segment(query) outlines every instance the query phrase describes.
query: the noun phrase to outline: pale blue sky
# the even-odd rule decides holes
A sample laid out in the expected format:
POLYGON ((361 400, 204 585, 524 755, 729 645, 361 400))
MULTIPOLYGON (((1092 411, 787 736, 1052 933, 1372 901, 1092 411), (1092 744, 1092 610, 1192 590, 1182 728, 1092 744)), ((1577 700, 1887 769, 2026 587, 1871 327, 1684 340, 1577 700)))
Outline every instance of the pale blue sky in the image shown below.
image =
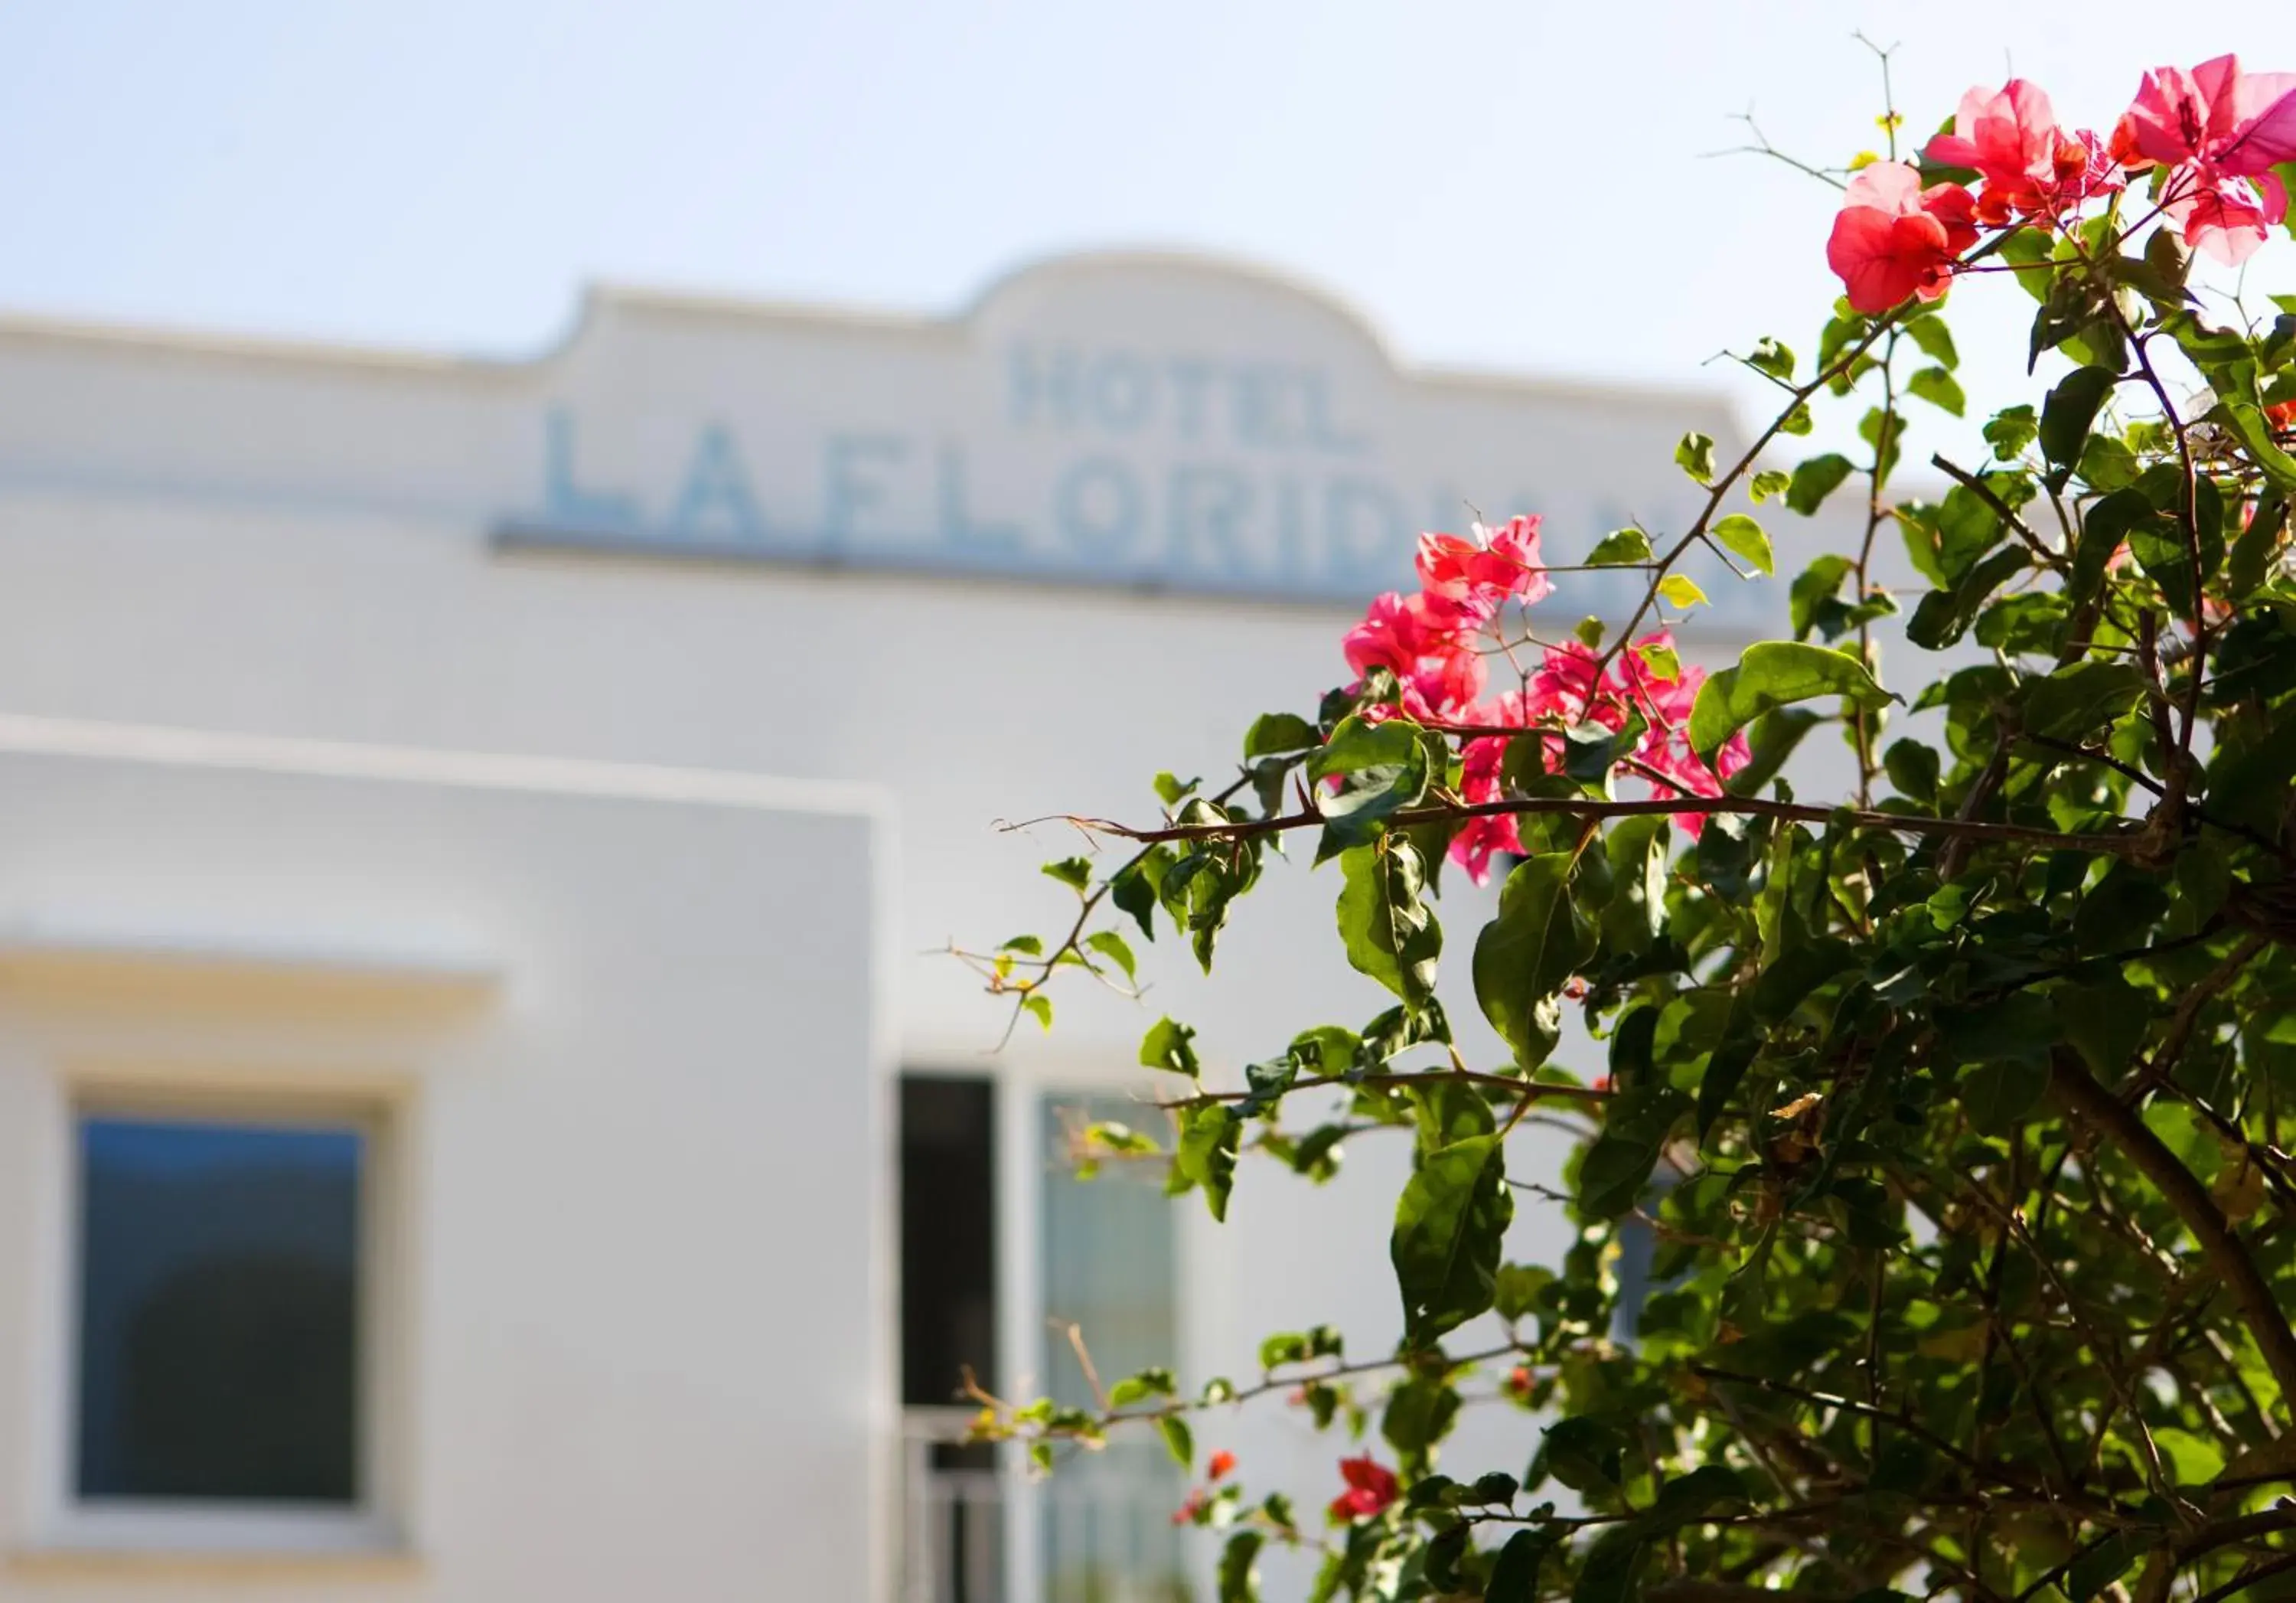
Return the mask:
MULTIPOLYGON (((1853 28, 1897 43, 1899 103, 1925 124, 2011 60, 2076 119, 2108 126, 2146 64, 2239 48, 2255 68, 2296 69, 2287 0, 2220 4, 1960 3, 1443 0, 1101 0, 570 3, 537 0, 18 1, 0 5, 0 309, 511 354, 536 349, 564 326, 581 282, 600 278, 770 298, 821 298, 917 310, 952 309, 1017 260, 1074 246, 1176 245, 1238 254, 1320 282, 1365 309, 1407 359, 1689 382, 1724 378, 1698 364, 1719 347, 1775 332, 1805 351, 1833 286, 1821 259, 1829 195, 1774 163, 1703 157, 1741 139, 1729 114, 1752 107, 1781 144, 1835 161, 1874 139, 1879 84, 1853 28)), ((2030 305, 1996 280, 1959 313, 1966 350, 1978 326, 2021 326, 2030 305)))

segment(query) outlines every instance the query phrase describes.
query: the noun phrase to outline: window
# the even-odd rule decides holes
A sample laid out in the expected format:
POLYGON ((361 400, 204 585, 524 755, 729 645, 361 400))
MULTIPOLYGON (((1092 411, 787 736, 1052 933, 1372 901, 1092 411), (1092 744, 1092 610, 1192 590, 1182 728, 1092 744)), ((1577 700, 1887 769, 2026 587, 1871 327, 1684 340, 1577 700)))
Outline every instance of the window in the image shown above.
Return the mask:
MULTIPOLYGON (((1052 1395, 1063 1405, 1096 1406, 1095 1386, 1067 1334, 1074 1327, 1103 1386, 1150 1365, 1172 1365, 1179 1360, 1176 1204, 1165 1193, 1160 1167, 1111 1163, 1088 1182, 1076 1179, 1071 1135, 1090 1121, 1139 1122, 1142 1107, 1121 1098, 1054 1097, 1042 1106, 1040 1130, 1046 1168, 1040 1200, 1041 1286, 1046 1324, 1042 1369, 1052 1395)), ((1097 1452, 1074 1455, 1046 1486, 1043 1533, 1045 1595, 1050 1603, 1172 1603, 1187 1596, 1182 1536, 1169 1519, 1185 1488, 1160 1441, 1125 1434, 1097 1452)))
POLYGON ((78 1118, 77 1382, 69 1483, 81 1508, 196 1505, 353 1512, 367 1492, 363 1341, 372 1135, 357 1121, 152 1114, 86 1109, 78 1118))

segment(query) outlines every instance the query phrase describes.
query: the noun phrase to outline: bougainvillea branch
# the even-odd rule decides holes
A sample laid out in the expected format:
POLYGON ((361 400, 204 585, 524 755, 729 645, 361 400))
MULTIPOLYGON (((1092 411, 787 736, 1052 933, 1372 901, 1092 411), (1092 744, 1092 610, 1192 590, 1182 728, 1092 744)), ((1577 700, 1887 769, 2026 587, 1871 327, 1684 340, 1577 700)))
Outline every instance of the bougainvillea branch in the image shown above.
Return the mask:
POLYGON ((1377 596, 1334 648, 1332 689, 1253 721, 1225 788, 1158 776, 1158 817, 1056 820, 1130 848, 1046 866, 1074 898, 1060 935, 964 955, 1003 1002, 1051 1027, 1051 986, 1075 967, 1136 994, 1134 940, 1176 934, 1206 972, 1282 843, 1313 837, 1288 867, 1333 882, 1338 962, 1387 993, 1374 1017, 1292 1020, 1271 1040, 1211 1040, 1168 1016, 1147 1030, 1139 1059, 1174 1087, 1130 1123, 1085 1123, 1070 1145, 1079 1166, 1155 1164, 1224 1221, 1242 1159, 1332 1184, 1353 1145, 1384 1130, 1413 1151, 1383 1254, 1401 1335, 1364 1357, 1328 1327, 1270 1335, 1248 1384, 1148 1369, 1068 1402, 978 1397, 982 1438, 1019 1443, 1039 1466, 1123 1428, 1158 1430, 1184 1465, 1226 1409, 1283 1399, 1334 1440, 1319 1525, 1226 1451, 1206 1459, 1174 1518, 1222 1534, 1211 1574, 1219 1603, 1255 1599, 1267 1542, 1318 1552, 1312 1599, 1718 1603, 1950 1597, 1996 1603, 2225 1603, 2296 1571, 2296 1160, 2287 1129, 2296 1100, 2296 292, 2251 316, 2296 174, 2296 75, 2248 73, 2232 57, 2148 71, 2110 125, 2070 126, 2031 82, 1979 86, 1918 146, 1885 108, 1882 155, 1789 164, 1841 184, 1808 232, 1843 284, 1808 364, 1772 337, 1738 355, 1783 403, 1734 460, 1693 432, 1652 473, 1685 473, 1700 491, 1682 527, 1618 529, 1570 564, 1548 563, 1538 513, 1420 538, 1414 588, 1377 596), (1772 582, 1779 551, 1762 517, 1815 517, 1854 478, 1857 515, 1783 585, 1784 628, 1710 671, 1674 636, 1706 598, 1683 564, 1702 551, 1743 580, 1772 582), (1948 302, 2030 294, 2031 399, 1969 410, 1948 302), (1576 574, 1609 568, 1636 576, 1621 628, 1566 621, 1576 574), (1777 458, 1833 405, 1848 405, 1867 454, 1777 458), (1569 1223, 1559 1262, 1512 1258, 1518 1196, 1569 1223), (1516 1427, 1501 1462, 1478 1462, 1454 1427, 1467 1409, 1499 1410, 1516 1427), (1463 963, 1443 928, 1459 876, 1487 884, 1463 963), (1521 1134, 1536 1124, 1575 1143, 1560 1171, 1521 1134), (1899 537, 1912 583, 1882 566, 1899 537))

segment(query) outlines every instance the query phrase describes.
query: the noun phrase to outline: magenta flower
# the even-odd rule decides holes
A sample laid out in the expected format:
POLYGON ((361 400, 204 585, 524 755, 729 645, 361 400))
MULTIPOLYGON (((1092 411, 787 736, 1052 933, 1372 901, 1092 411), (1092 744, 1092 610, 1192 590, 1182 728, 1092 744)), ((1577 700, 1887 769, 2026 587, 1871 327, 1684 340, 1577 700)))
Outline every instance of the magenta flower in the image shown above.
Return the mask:
POLYGON ((1975 201, 1968 190, 1954 183, 1923 188, 1917 170, 1903 162, 1878 162, 1860 170, 1849 184, 1827 246, 1828 264, 1842 280, 1853 309, 1869 315, 1889 310, 1913 295, 1931 301, 1944 294, 1959 253, 1976 243, 1975 201))
POLYGON ((2296 158, 2296 74, 2242 73, 2235 56, 2225 55, 2187 70, 2166 67, 2145 72, 2133 103, 2116 127, 2112 149, 2127 163, 2169 168, 2161 193, 2161 208, 2178 226, 2187 245, 2235 266, 2259 248, 2288 211, 2288 195, 2272 167, 2296 158))

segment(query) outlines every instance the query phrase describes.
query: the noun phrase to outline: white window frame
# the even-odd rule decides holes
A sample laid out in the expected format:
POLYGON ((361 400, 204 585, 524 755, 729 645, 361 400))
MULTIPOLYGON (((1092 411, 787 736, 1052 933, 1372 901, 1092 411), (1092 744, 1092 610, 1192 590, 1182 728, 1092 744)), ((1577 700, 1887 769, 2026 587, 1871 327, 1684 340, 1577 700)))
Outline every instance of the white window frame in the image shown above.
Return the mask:
POLYGON ((404 1303, 402 1155, 406 1111, 395 1097, 353 1089, 316 1089, 310 1081, 187 1086, 176 1078, 123 1078, 69 1076, 60 1089, 49 1194, 59 1229, 46 1280, 52 1313, 45 1371, 52 1401, 34 1485, 45 1492, 36 1546, 47 1552, 246 1557, 392 1556, 406 1552, 403 1522, 408 1354, 404 1303), (77 1453, 79 1385, 83 1120, 92 1117, 198 1121, 260 1128, 354 1130, 362 1137, 357 1280, 357 1502, 350 1508, 315 1508, 296 1504, 163 1499, 83 1499, 78 1491, 77 1453))

